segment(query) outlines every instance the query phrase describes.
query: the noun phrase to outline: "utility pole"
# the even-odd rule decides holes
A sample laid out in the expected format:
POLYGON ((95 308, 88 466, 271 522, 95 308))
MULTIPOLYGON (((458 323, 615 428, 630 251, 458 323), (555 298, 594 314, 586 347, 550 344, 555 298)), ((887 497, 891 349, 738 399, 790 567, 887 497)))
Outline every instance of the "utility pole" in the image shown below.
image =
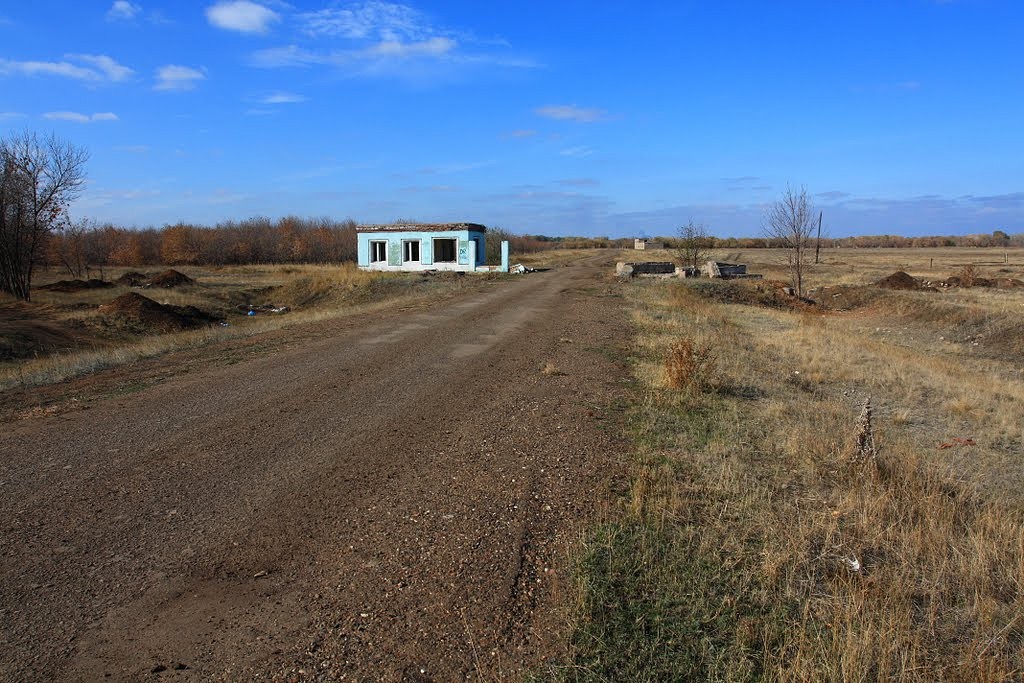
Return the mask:
POLYGON ((815 264, 819 263, 820 246, 821 232, 822 220, 822 216, 823 212, 819 211, 819 220, 818 224, 816 244, 815 255, 815 264))

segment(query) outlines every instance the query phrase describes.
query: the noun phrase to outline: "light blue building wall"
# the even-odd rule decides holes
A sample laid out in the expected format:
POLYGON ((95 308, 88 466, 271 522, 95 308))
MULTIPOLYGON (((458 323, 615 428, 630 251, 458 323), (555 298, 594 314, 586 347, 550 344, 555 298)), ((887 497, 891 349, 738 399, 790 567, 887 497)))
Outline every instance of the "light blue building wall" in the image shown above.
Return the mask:
POLYGON ((387 226, 365 226, 357 229, 357 263, 360 268, 370 270, 399 271, 439 270, 468 271, 481 270, 485 263, 486 228, 480 224, 460 224, 401 225, 387 226))

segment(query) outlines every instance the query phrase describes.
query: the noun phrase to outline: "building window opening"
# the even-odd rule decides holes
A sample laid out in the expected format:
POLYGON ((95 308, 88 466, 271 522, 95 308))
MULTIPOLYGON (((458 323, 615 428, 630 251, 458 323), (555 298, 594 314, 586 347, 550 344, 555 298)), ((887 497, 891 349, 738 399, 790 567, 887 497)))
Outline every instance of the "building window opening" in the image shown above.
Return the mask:
POLYGON ((457 248, 456 239, 448 238, 437 238, 433 240, 433 254, 435 263, 456 263, 457 248))
POLYGON ((403 242, 403 262, 420 262, 420 242, 418 241, 408 240, 403 242))
POLYGON ((370 241, 370 259, 371 263, 381 263, 387 261, 387 241, 370 241))

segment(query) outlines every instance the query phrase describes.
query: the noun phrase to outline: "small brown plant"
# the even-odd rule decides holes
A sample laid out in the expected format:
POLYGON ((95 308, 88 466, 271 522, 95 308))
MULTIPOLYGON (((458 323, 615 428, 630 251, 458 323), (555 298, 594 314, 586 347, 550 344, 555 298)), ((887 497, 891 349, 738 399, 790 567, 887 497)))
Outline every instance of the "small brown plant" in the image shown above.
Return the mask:
POLYGON ((716 358, 713 350, 709 344, 695 344, 691 338, 681 338, 672 344, 665 359, 665 371, 666 383, 668 387, 674 389, 697 388, 705 385, 709 382, 714 371, 716 358))
POLYGON ((875 442, 872 425, 872 413, 871 398, 869 397, 865 400, 862 410, 855 427, 855 445, 852 456, 854 460, 863 463, 876 463, 878 452, 875 442))
POLYGON ((545 362, 540 371, 542 374, 550 376, 560 376, 566 374, 558 368, 554 363, 549 362, 545 362))
POLYGON ((973 287, 979 276, 977 268, 972 264, 967 264, 962 267, 960 271, 959 276, 961 282, 961 286, 966 287, 973 287))

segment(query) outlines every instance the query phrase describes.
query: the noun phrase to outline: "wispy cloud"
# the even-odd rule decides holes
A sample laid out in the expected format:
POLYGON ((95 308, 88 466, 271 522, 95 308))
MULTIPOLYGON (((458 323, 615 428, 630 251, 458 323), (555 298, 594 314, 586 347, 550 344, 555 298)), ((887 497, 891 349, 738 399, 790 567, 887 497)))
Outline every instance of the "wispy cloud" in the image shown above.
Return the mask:
POLYGON ((418 173, 426 175, 459 173, 492 166, 496 163, 494 160, 483 160, 481 161, 444 163, 433 166, 425 167, 418 169, 418 173))
POLYGON ((104 55, 80 54, 67 54, 66 58, 85 63, 104 76, 108 80, 116 82, 123 81, 129 78, 134 74, 133 70, 120 64, 111 57, 104 55))
POLYGON ((115 0, 107 11, 106 16, 107 21, 131 20, 135 18, 141 10, 140 6, 126 0, 115 0))
POLYGON ((569 178, 567 179, 562 179, 557 182, 561 185, 572 187, 593 187, 601 184, 598 180, 591 178, 569 178))
POLYGON ((25 117, 25 114, 18 112, 0 112, 0 121, 6 121, 23 118, 25 117))
POLYGON ((834 190, 832 191, 828 191, 817 193, 816 196, 831 201, 836 201, 845 199, 851 196, 851 194, 843 191, 834 190))
POLYGON ((43 118, 50 120, 65 121, 79 123, 108 122, 119 120, 118 116, 111 112, 106 112, 94 113, 90 115, 69 111, 56 111, 43 113, 43 118))
POLYGON ((272 25, 280 21, 280 14, 260 4, 246 0, 224 0, 208 7, 205 12, 207 19, 211 25, 222 29, 254 34, 266 34, 272 25))
POLYGON ((508 135, 515 138, 528 138, 536 136, 538 132, 532 129, 519 129, 511 131, 508 135))
POLYGON ((315 52, 295 45, 258 51, 252 55, 252 65, 266 68, 285 67, 332 66, 353 71, 365 75, 400 74, 413 62, 433 61, 438 62, 451 60, 457 45, 452 39, 438 37, 419 42, 386 41, 355 50, 337 50, 329 52, 315 52))
POLYGON ((408 186, 399 188, 400 192, 409 194, 422 193, 441 193, 456 192, 460 190, 460 187, 449 185, 436 185, 418 186, 408 186))
POLYGON ((150 151, 150 147, 146 145, 122 145, 120 146, 115 146, 114 149, 116 151, 134 154, 145 154, 150 151))
POLYGON ((288 104, 305 102, 309 99, 304 96, 292 93, 284 92, 276 92, 260 98, 259 102, 263 104, 288 104))
POLYGON ((0 59, 0 75, 45 76, 56 76, 94 83, 124 81, 133 74, 133 70, 122 65, 112 58, 105 55, 69 54, 64 56, 65 61, 54 62, 40 61, 20 61, 0 59))
POLYGON ((384 41, 420 41, 444 33, 434 28, 423 14, 414 8, 401 4, 372 1, 346 8, 330 8, 312 12, 301 13, 296 16, 302 31, 309 35, 319 37, 341 37, 351 39, 374 39, 384 41))
POLYGON ((563 149, 558 153, 562 156, 581 158, 585 158, 594 154, 595 150, 588 146, 582 145, 580 146, 576 146, 563 149))
POLYGON ((545 105, 534 110, 534 113, 542 117, 555 120, 566 120, 581 123, 588 123, 606 120, 608 116, 607 112, 601 109, 580 107, 576 105, 545 105))
POLYGON ((482 48, 485 43, 475 40, 470 34, 436 25, 423 13, 407 5, 372 0, 364 3, 299 13, 294 16, 301 35, 314 41, 330 40, 334 47, 324 48, 302 42, 255 51, 250 58, 251 65, 267 68, 296 67, 330 67, 352 76, 397 78, 421 85, 447 80, 483 67, 516 68, 533 68, 537 65, 531 60, 509 54, 507 44, 487 43, 484 51, 467 50, 467 44, 482 48))
POLYGON ((1012 204, 1024 203, 1024 192, 1013 192, 1004 194, 981 196, 971 196, 969 200, 976 202, 995 204, 1013 203, 1012 204))
POLYGON ((164 91, 185 91, 194 89, 199 81, 205 80, 206 76, 204 72, 193 68, 179 65, 166 65, 157 69, 156 76, 157 81, 154 87, 155 90, 164 91))

